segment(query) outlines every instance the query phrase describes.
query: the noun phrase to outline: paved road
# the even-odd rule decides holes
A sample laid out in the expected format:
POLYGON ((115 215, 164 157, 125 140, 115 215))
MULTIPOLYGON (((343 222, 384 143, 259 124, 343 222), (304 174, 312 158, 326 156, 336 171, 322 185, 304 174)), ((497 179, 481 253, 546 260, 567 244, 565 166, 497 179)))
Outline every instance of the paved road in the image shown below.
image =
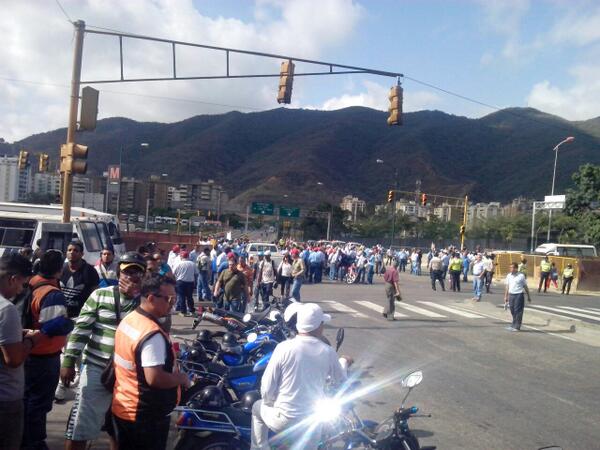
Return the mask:
MULTIPOLYGON (((484 295, 482 303, 472 303, 470 291, 460 293, 432 291, 426 276, 416 277, 402 274, 403 303, 397 303, 397 322, 388 322, 382 318, 383 286, 379 278, 373 286, 330 283, 302 287, 303 301, 316 301, 334 317, 325 334, 333 339, 338 326, 346 327, 346 338, 341 351, 351 355, 356 359, 355 371, 365 386, 388 378, 390 382, 359 401, 358 411, 362 417, 381 421, 400 404, 403 392, 399 385, 399 377, 416 368, 424 371, 424 381, 412 392, 408 403, 418 405, 423 413, 431 413, 433 418, 415 418, 411 424, 425 445, 436 445, 442 449, 534 449, 553 444, 569 449, 598 449, 600 440, 600 394, 598 374, 600 367, 600 298, 577 296, 562 297, 558 294, 534 295, 531 307, 526 310, 523 331, 514 334, 504 330, 511 316, 501 308, 502 300, 501 287, 494 287, 492 295, 484 295), (579 308, 592 319, 571 315, 579 308), (546 306, 559 311, 537 309, 532 306, 546 306)), ((61 436, 70 402, 57 406, 49 418, 50 448, 60 448, 61 436)), ((177 334, 190 334, 191 319, 175 317, 177 334)), ((104 441, 93 448, 106 448, 104 441)))

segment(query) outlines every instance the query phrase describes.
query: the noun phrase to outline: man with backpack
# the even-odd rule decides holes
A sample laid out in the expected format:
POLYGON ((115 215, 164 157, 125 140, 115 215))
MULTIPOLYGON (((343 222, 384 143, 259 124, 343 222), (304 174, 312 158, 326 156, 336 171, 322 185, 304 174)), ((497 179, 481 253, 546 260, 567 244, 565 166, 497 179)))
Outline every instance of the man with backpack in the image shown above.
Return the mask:
POLYGON ((99 435, 112 400, 112 392, 106 389, 101 380, 102 374, 114 352, 114 343, 115 331, 119 322, 139 305, 142 280, 146 269, 146 263, 143 257, 135 252, 128 252, 121 256, 118 263, 119 285, 95 290, 84 304, 68 342, 60 373, 62 381, 67 387, 75 377, 75 367, 78 360, 82 359, 81 376, 75 400, 70 413, 65 435, 66 439, 65 446, 66 450, 87 448, 87 441, 95 440, 99 435))
POLYGON ((259 272, 257 278, 264 310, 270 303, 270 297, 273 293, 273 286, 276 280, 276 274, 275 263, 271 258, 271 254, 269 250, 264 252, 264 259, 259 265, 259 272))
POLYGON ((25 394, 24 398, 25 420, 22 448, 31 449, 47 449, 46 442, 46 416, 51 411, 55 390, 59 380, 61 351, 67 341, 67 336, 73 328, 73 323, 67 316, 67 311, 65 297, 59 286, 64 260, 62 252, 48 249, 40 259, 38 274, 29 280, 30 298, 24 301, 24 319, 27 328, 41 331, 42 336, 39 343, 32 350, 25 364, 25 394))

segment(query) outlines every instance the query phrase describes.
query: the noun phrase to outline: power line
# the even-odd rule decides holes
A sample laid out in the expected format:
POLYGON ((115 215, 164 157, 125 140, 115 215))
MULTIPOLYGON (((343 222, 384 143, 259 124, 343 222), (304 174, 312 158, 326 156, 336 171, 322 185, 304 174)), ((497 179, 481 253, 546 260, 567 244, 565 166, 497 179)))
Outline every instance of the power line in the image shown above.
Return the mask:
POLYGON ((67 19, 72 25, 74 23, 66 11, 61 4, 59 0, 55 0, 56 3, 63 13, 67 19))

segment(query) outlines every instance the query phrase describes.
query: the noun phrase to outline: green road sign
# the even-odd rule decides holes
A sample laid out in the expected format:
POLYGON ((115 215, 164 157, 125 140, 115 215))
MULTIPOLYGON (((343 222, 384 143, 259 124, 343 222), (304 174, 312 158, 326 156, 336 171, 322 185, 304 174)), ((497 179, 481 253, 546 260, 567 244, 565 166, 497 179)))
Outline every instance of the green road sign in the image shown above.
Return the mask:
POLYGON ((294 207, 283 207, 283 206, 279 208, 280 216, 283 217, 291 217, 298 218, 300 214, 300 208, 294 207))
POLYGON ((265 215, 273 215, 274 211, 274 206, 272 203, 254 202, 252 204, 251 210, 252 214, 265 215))

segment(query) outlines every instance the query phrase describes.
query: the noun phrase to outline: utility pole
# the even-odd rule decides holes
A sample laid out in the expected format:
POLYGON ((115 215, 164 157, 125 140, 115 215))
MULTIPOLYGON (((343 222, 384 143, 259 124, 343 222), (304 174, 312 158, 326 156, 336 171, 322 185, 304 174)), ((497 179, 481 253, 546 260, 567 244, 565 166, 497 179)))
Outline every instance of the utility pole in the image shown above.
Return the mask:
MULTIPOLYGON (((82 61, 83 47, 83 43, 85 32, 85 21, 79 20, 74 23, 76 33, 75 38, 74 54, 72 75, 70 100, 69 123, 68 122, 66 145, 75 144, 75 134, 77 127, 77 121, 82 61)), ((70 223, 71 217, 72 185, 73 175, 71 169, 63 171, 62 187, 63 223, 70 223)))
POLYGON ((330 240, 331 224, 332 219, 332 215, 333 205, 328 213, 327 233, 326 239, 329 241, 330 240))
MULTIPOLYGON (((396 198, 394 198, 392 204, 392 226, 390 242, 390 248, 392 247, 394 240, 395 231, 396 219, 396 198)), ((399 169, 395 168, 394 183, 394 191, 395 193, 398 189, 398 170, 399 169)))
POLYGON ((147 193, 146 205, 146 209, 145 224, 145 231, 148 232, 149 213, 150 197, 147 193))
POLYGON ((461 250, 465 249, 464 248, 464 242, 466 226, 467 222, 468 206, 468 196, 465 196, 464 203, 463 219, 463 223, 461 237, 461 250))

